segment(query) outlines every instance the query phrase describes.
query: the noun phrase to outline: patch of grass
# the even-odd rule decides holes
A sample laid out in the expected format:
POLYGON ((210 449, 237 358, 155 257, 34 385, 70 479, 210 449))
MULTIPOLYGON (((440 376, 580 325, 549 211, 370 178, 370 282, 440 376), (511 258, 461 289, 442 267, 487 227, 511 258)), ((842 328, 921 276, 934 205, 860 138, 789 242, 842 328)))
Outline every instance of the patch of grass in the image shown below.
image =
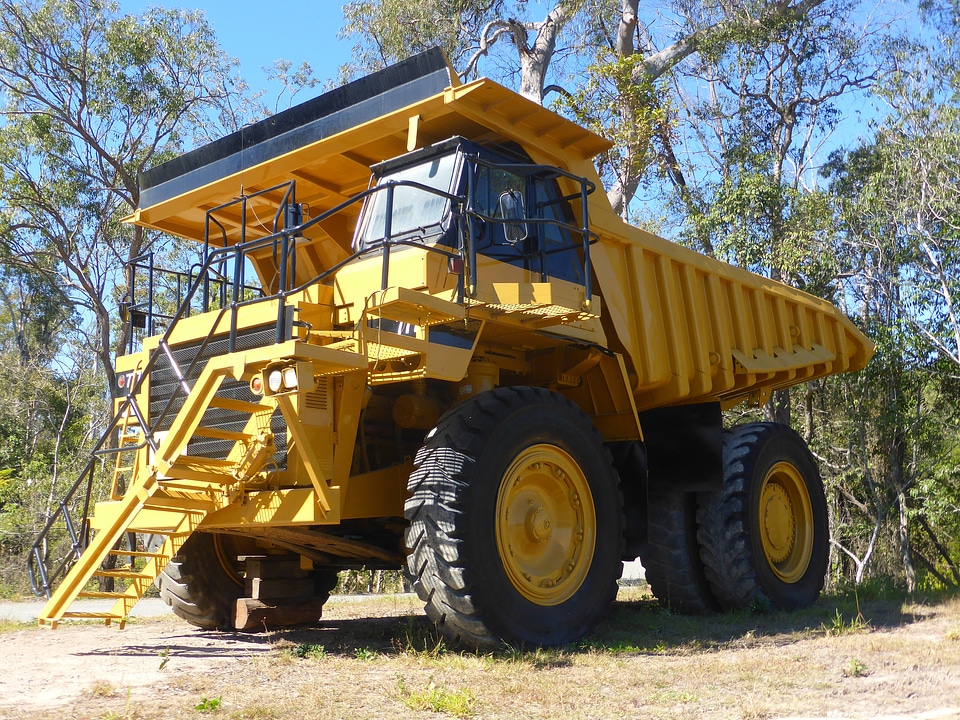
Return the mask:
POLYGON ((408 689, 402 677, 398 677, 397 685, 401 700, 405 706, 415 711, 427 711, 445 714, 460 718, 470 717, 475 714, 477 701, 473 692, 469 689, 457 690, 449 690, 442 685, 436 685, 432 680, 424 690, 414 690, 408 689))
POLYGON ((755 700, 751 700, 740 707, 740 716, 741 720, 766 720, 771 716, 771 712, 766 705, 755 700))
POLYGON ((447 647, 444 639, 433 625, 428 626, 418 618, 409 617, 403 630, 392 642, 394 649, 399 653, 420 659, 431 660, 437 660, 447 652, 447 647))
POLYGON ((327 658, 327 653, 325 648, 322 644, 312 643, 301 643, 290 651, 297 657, 306 659, 321 660, 327 658))
POLYGON ((651 698, 654 702, 671 704, 678 703, 685 703, 698 702, 697 696, 689 692, 671 689, 654 692, 651 698))
POLYGON ((230 717, 236 720, 273 720, 282 716, 278 711, 268 707, 255 706, 242 709, 231 713, 230 717))
POLYGON ((27 623, 19 622, 7 619, 0 619, 0 633, 19 631, 27 629, 31 629, 36 627, 36 623, 27 623))
POLYGON ((852 658, 843 669, 843 675, 846 677, 864 677, 869 675, 869 669, 867 665, 858 658, 852 658))
POLYGON ((213 698, 208 698, 204 696, 201 701, 194 709, 202 713, 211 713, 215 712, 220 708, 221 702, 221 698, 220 696, 213 698))
MULTIPOLYGON (((127 687, 126 696, 126 702, 122 715, 115 712, 109 712, 97 719, 99 720, 132 720, 135 716, 135 708, 131 708, 131 689, 127 687)), ((111 687, 110 696, 114 694, 111 687)), ((99 697, 105 697, 105 695, 99 695, 99 697)))
POLYGON ((367 647, 359 647, 354 650, 355 658, 362 661, 371 661, 376 659, 379 657, 379 653, 367 647))
POLYGON ((631 655, 640 654, 646 652, 646 648, 640 646, 632 642, 625 640, 619 640, 607 643, 603 643, 594 641, 586 641, 577 645, 578 649, 585 651, 593 651, 609 653, 613 655, 631 655))
POLYGON ((828 623, 821 623, 821 629, 827 636, 838 636, 863 632, 870 629, 869 621, 865 620, 859 613, 847 622, 838 608, 833 616, 828 623))
POLYGON ((90 688, 90 694, 94 697, 112 697, 115 693, 115 687, 108 681, 102 679, 94 681, 90 688))
POLYGON ((537 648, 529 650, 508 646, 501 656, 512 663, 529 665, 536 669, 544 669, 564 667, 569 667, 572 663, 570 656, 561 648, 537 648))
POLYGON ((948 630, 945 636, 947 640, 955 642, 960 641, 960 628, 953 628, 948 630))

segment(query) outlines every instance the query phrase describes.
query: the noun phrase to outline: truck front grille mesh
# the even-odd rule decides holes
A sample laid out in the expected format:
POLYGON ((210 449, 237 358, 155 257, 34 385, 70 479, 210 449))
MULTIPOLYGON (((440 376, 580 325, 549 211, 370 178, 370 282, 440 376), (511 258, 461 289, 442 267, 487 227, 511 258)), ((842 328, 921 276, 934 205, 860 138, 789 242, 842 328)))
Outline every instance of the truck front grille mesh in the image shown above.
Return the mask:
MULTIPOLYGON (((176 391, 178 381, 165 353, 159 353, 150 376, 150 421, 155 430, 167 431, 186 400, 183 393, 178 394, 164 418, 159 424, 154 424, 176 391)), ((203 341, 198 341, 172 346, 172 353, 189 386, 193 386, 210 358, 229 352, 229 336, 221 335, 211 339, 192 368, 188 371, 203 341)), ((209 408, 202 417, 201 426, 242 433, 250 416, 245 413, 217 408, 209 408)), ((276 326, 271 324, 238 331, 235 349, 240 352, 276 343, 276 326)), ((187 454, 194 456, 225 459, 234 445, 233 441, 196 437, 188 445, 187 454)), ((279 469, 286 468, 287 436, 285 421, 278 409, 271 418, 271 429, 276 447, 274 462, 279 469)), ((217 397, 256 403, 260 399, 251 392, 247 383, 227 378, 221 383, 217 397)))

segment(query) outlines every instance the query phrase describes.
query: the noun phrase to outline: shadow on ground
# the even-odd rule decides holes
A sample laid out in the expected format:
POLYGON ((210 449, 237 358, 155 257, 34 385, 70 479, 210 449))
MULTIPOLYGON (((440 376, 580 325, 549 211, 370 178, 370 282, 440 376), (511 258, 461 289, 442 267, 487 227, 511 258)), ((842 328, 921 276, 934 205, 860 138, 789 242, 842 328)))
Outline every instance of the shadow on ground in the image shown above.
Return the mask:
MULTIPOLYGON (((859 601, 855 596, 824 596, 816 605, 797 612, 745 612, 695 616, 673 615, 652 598, 615 602, 609 617, 593 634, 574 644, 550 650, 506 647, 491 654, 496 658, 520 660, 550 667, 567 665, 573 655, 595 652, 635 655, 688 655, 729 647, 763 646, 782 647, 812 636, 899 627, 919 620, 918 615, 906 611, 903 597, 859 601)), ((449 646, 431 622, 423 615, 395 616, 321 620, 320 625, 256 633, 192 631, 158 637, 156 642, 83 653, 91 656, 104 655, 155 656, 166 652, 172 657, 206 658, 248 656, 277 652, 303 657, 318 653, 343 657, 368 658, 374 655, 427 654, 436 656, 477 652, 449 646)))

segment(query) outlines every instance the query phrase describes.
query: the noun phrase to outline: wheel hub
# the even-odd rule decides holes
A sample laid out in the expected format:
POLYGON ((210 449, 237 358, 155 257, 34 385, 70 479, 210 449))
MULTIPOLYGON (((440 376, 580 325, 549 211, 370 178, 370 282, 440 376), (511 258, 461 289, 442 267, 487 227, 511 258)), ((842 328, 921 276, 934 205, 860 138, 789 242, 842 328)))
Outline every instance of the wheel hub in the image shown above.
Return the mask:
POLYGON ((515 589, 528 601, 547 606, 560 604, 573 596, 582 584, 590 568, 596 537, 596 513, 586 477, 576 461, 565 451, 553 445, 541 444, 526 449, 517 456, 504 475, 498 496, 496 524, 497 546, 506 575, 515 589))
POLYGON ((773 572, 783 581, 789 583, 799 582, 810 564, 813 550, 814 520, 811 499, 804 480, 798 469, 788 462, 779 462, 771 468, 763 481, 760 492, 757 520, 765 560, 773 572))
POLYGON ((541 506, 533 506, 532 510, 528 513, 527 522, 527 531, 530 539, 536 542, 544 542, 550 539, 552 532, 552 524, 548 510, 541 506))
POLYGON ((765 487, 761 510, 764 518, 762 528, 771 549, 770 558, 775 563, 783 561, 789 555, 794 543, 796 524, 792 503, 783 488, 779 484, 771 483, 765 487))

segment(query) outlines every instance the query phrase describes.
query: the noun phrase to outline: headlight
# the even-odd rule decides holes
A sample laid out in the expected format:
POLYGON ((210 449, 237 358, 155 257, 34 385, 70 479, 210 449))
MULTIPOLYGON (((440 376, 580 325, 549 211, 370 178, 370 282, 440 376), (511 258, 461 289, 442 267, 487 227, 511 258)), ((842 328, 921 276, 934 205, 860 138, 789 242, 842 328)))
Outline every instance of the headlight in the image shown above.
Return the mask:
POLYGON ((296 389, 298 386, 297 372, 295 367, 286 367, 282 369, 282 378, 284 389, 289 390, 296 389))
POLYGON ((283 380, 283 372, 279 369, 274 369, 268 374, 267 381, 268 387, 271 393, 276 393, 280 391, 283 380))

